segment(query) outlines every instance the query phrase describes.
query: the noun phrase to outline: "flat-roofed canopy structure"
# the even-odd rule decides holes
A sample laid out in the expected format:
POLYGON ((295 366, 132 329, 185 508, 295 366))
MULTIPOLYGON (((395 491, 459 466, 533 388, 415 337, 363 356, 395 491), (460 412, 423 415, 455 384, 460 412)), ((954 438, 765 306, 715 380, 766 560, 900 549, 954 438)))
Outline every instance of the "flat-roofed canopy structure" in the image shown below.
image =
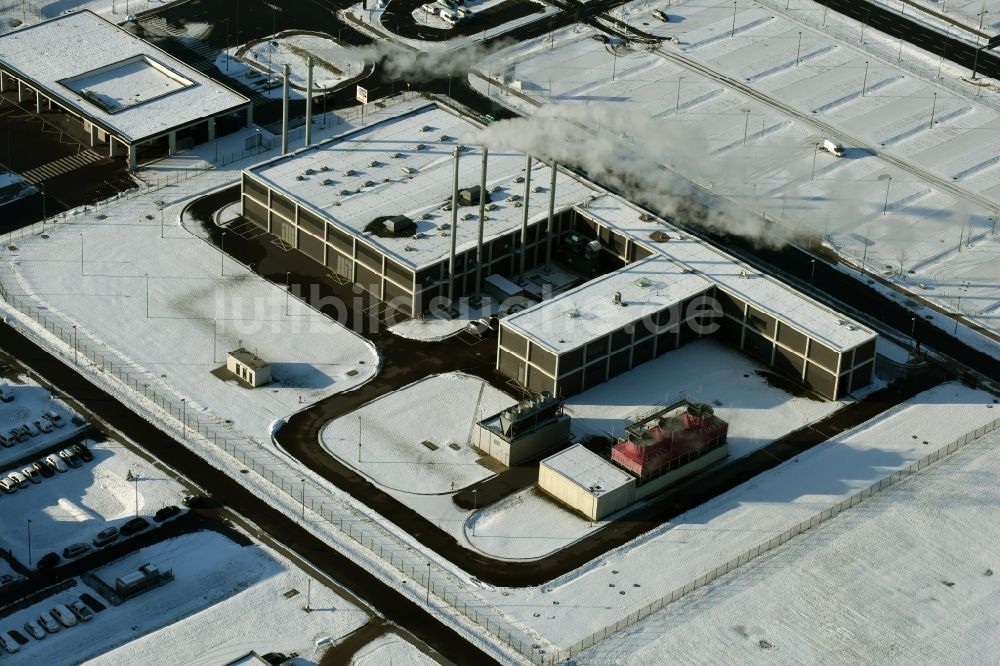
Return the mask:
POLYGON ((26 27, 0 36, 0 91, 16 90, 19 102, 28 102, 40 114, 44 105, 57 107, 81 120, 93 146, 106 143, 110 156, 126 155, 131 169, 138 164, 138 146, 166 140, 168 153, 175 153, 179 142, 215 139, 217 119, 231 119, 231 127, 252 123, 252 106, 250 100, 89 10, 81 10, 26 27))

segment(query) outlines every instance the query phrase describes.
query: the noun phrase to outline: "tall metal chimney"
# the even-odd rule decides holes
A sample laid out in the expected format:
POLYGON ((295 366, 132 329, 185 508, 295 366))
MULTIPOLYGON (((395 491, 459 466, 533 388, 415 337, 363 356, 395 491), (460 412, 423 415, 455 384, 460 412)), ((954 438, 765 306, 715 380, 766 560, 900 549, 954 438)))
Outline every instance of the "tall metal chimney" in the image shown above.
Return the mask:
POLYGON ((488 148, 484 146, 482 150, 482 163, 480 189, 479 224, 477 242, 477 253, 476 258, 477 262, 476 273, 475 296, 477 303, 481 303, 481 289, 483 257, 483 242, 485 219, 485 210, 487 195, 487 170, 488 148))
POLYGON ((529 203, 531 180, 531 169, 532 159, 530 155, 526 155, 525 179, 524 184, 523 207, 521 230, 520 262, 519 275, 519 282, 523 282, 525 273, 526 255, 527 236, 529 212, 529 203))
POLYGON ((552 238, 554 231, 554 213, 556 190, 557 164, 554 159, 550 163, 551 175, 547 225, 545 249, 545 266, 544 270, 546 274, 551 273, 551 250, 552 238))
POLYGON ((288 64, 283 65, 283 88, 282 111, 282 133, 281 150, 282 154, 286 154, 288 150, 289 100, 289 72, 290 68, 288 64))
POLYGON ((449 301, 448 308, 454 307, 455 297, 456 251, 458 214, 459 162, 461 146, 456 146, 454 150, 454 158, 453 189, 451 207, 451 242, 449 264, 449 288, 448 295, 449 301))
POLYGON ((311 145, 312 135, 313 92, 313 76, 314 64, 313 59, 310 55, 307 59, 307 75, 306 96, 305 145, 307 146, 311 145))

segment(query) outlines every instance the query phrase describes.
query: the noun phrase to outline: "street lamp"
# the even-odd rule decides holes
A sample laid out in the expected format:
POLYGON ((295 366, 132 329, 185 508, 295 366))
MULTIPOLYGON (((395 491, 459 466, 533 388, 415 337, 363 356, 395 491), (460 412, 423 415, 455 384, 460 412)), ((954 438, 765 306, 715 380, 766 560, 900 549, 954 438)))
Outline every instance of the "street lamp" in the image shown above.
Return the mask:
POLYGON ((887 215, 887 206, 890 188, 892 180, 892 176, 888 174, 884 174, 878 177, 881 180, 886 180, 887 184, 884 203, 883 210, 883 215, 887 215))
POLYGON ((285 311, 285 317, 289 316, 290 287, 290 272, 286 272, 286 288, 285 311))
POLYGON ((73 325, 74 349, 74 364, 78 366, 78 344, 77 329, 77 325, 73 325))
POLYGON ((27 521, 27 542, 28 564, 29 569, 32 565, 31 544, 31 531, 30 529, 31 525, 31 521, 29 518, 27 521))
POLYGON ((810 260, 811 268, 810 283, 814 283, 815 271, 815 259, 811 259, 813 260, 810 260))
POLYGON ((187 436, 186 433, 186 425, 187 427, 186 419, 186 398, 181 398, 182 406, 183 435, 183 437, 185 440, 187 436))
POLYGON ((224 260, 225 256, 224 243, 226 231, 222 229, 221 236, 221 258, 220 263, 221 265, 220 270, 221 276, 225 277, 224 276, 224 260))
POLYGON ((135 489, 135 515, 137 518, 139 514, 138 505, 138 475, 133 473, 129 468, 126 477, 126 481, 134 483, 135 489))
POLYGON ((816 161, 820 144, 815 142, 814 147, 814 154, 812 164, 812 171, 811 180, 815 180, 815 175, 816 161))

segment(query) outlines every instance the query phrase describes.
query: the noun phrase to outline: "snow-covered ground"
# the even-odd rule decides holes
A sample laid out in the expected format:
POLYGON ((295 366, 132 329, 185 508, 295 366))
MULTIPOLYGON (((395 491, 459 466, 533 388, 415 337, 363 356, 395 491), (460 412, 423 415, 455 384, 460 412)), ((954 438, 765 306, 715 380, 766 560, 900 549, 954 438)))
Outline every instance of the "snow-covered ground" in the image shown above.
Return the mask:
POLYGON ((422 666, 432 666, 439 663, 394 632, 389 633, 372 641, 357 651, 352 657, 350 662, 351 666, 386 666, 395 665, 422 666))
MULTIPOLYGON (((328 395, 359 386, 376 374, 380 360, 371 344, 236 263, 173 222, 161 238, 160 214, 152 196, 82 215, 50 230, 48 236, 23 237, 3 258, 7 288, 30 295, 47 308, 47 315, 61 320, 66 331, 75 326, 80 346, 105 348, 110 362, 120 367, 124 357, 132 373, 143 373, 150 387, 168 385, 178 404, 185 397, 188 417, 204 412, 260 442, 268 440, 272 423, 328 395), (253 390, 211 374, 225 363, 227 351, 245 347, 271 363, 275 383, 253 390)), ((176 219, 177 207, 163 212, 168 220, 176 219)))
MULTIPOLYGON (((88 622, 22 646, 16 658, 28 663, 65 664, 162 664, 166 654, 174 664, 223 664, 255 648, 261 654, 272 651, 298 652, 306 665, 320 661, 315 641, 342 636, 366 623, 367 615, 316 581, 312 582, 311 614, 304 611, 307 575, 274 552, 260 545, 242 546, 215 532, 202 531, 157 543, 94 572, 112 586, 116 577, 149 563, 174 573, 174 580, 114 607, 109 605, 88 622), (301 593, 290 597, 283 596, 293 588, 301 593)), ((99 594, 80 582, 76 586, 0 620, 0 630, 19 628, 56 604, 75 601, 84 591, 99 599, 99 594)))
POLYGON ((26 375, 19 375, 16 379, 2 380, 7 382, 15 398, 12 402, 0 403, 0 434, 7 436, 12 446, 0 448, 0 470, 5 471, 13 461, 18 461, 55 446, 61 442, 77 435, 87 428, 85 424, 76 425, 72 420, 76 415, 68 406, 26 375), (47 433, 43 432, 28 438, 22 442, 17 442, 8 436, 8 431, 23 424, 32 424, 36 420, 42 419, 43 412, 51 410, 62 416, 64 425, 47 433))
POLYGON ((471 447, 470 440, 474 423, 517 402, 478 378, 457 373, 429 377, 375 400, 352 412, 334 420, 325 426, 320 435, 322 446, 344 464, 358 471, 381 488, 415 495, 448 494, 493 475, 491 470, 477 462, 483 455, 471 447))
POLYGON ((508 615, 537 629, 547 640, 565 647, 622 618, 802 522, 971 431, 993 422, 1000 414, 991 394, 956 384, 946 384, 922 393, 904 404, 749 481, 633 541, 540 588, 509 589, 501 604, 508 615))
POLYGON ((52 551, 61 556, 64 547, 77 542, 89 543, 97 533, 109 526, 116 526, 138 514, 149 518, 161 507, 178 504, 185 494, 185 488, 143 459, 116 442, 106 441, 90 446, 95 460, 49 478, 42 478, 40 484, 32 484, 0 499, 6 528, 0 532, 0 547, 11 550, 14 557, 24 564, 35 564, 42 555, 52 551), (28 550, 28 529, 31 533, 30 558, 28 550))
POLYGON ((1000 542, 1000 527, 995 519, 1000 493, 1000 429, 969 445, 927 470, 887 490, 655 614, 577 657, 577 663, 642 665, 682 663, 830 663, 980 664, 993 662, 1000 651, 1000 592, 996 583, 999 572, 996 543, 1000 542))
MULTIPOLYGON (((685 397, 712 405, 718 416, 729 423, 728 439, 731 459, 740 458, 792 431, 828 416, 847 404, 850 400, 830 401, 807 397, 796 397, 779 388, 772 387, 761 373, 768 372, 767 368, 745 355, 717 341, 706 339, 694 341, 580 394, 567 399, 564 411, 572 417, 571 430, 575 436, 624 436, 624 426, 627 419, 685 397)), ((863 395, 880 386, 878 379, 858 395, 863 395)))
POLYGON ((282 71, 285 64, 289 65, 290 98, 304 99, 307 85, 307 55, 314 58, 314 91, 318 93, 334 89, 344 82, 360 75, 367 64, 358 55, 358 51, 343 47, 332 37, 315 34, 281 33, 255 42, 248 47, 242 46, 232 48, 220 53, 216 60, 215 65, 221 73, 232 78, 237 78, 247 85, 259 87, 261 92, 267 96, 280 98, 282 94, 282 71))
MULTIPOLYGON (((732 36, 733 4, 720 1, 704 3, 640 3, 625 7, 625 19, 643 31, 679 39, 655 49, 624 47, 613 52, 592 37, 597 30, 576 26, 496 52, 478 65, 491 82, 470 76, 476 88, 525 113, 534 113, 535 103, 586 106, 596 127, 602 118, 630 114, 638 119, 651 118, 669 135, 684 141, 681 153, 695 151, 706 156, 705 160, 677 160, 665 154, 663 162, 715 193, 780 222, 788 232, 807 231, 824 236, 836 252, 920 296, 999 331, 1000 305, 995 293, 1000 239, 993 228, 1000 202, 1000 137, 996 93, 962 81, 970 72, 943 61, 937 80, 938 58, 869 30, 863 44, 845 38, 850 22, 831 11, 825 29, 792 20, 773 7, 739 6, 732 36), (839 160, 816 150, 816 143, 830 135, 844 143, 848 156, 839 160), (506 94, 495 84, 512 67, 522 94, 506 94), (649 15, 657 7, 676 18, 667 24, 649 15)), ((967 330, 965 339, 997 354, 995 343, 967 330)))
POLYGON ((473 307, 467 298, 460 298, 457 305, 458 316, 450 319, 430 313, 423 317, 404 320, 390 327, 390 331, 399 337, 424 341, 439 341, 461 332, 473 321, 496 313, 499 305, 487 296, 484 302, 480 307, 473 307))
POLYGON ((5 21, 8 20, 30 24, 55 17, 65 12, 87 9, 115 23, 123 23, 132 15, 149 10, 161 8, 177 0, 7 0, 0 2, 0 33, 10 29, 5 26, 5 21))
POLYGON ((564 507, 533 485, 476 512, 469 518, 465 526, 465 536, 474 548, 492 556, 505 559, 536 559, 551 554, 589 535, 616 517, 612 516, 595 524, 564 507))

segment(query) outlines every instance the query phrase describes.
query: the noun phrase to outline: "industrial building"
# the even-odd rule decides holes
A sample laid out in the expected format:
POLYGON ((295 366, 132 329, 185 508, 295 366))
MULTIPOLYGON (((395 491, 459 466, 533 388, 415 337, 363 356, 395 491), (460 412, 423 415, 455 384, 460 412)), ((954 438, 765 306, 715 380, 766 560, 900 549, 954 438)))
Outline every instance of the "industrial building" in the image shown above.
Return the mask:
POLYGON ((573 233, 600 240, 601 252, 610 253, 627 264, 625 268, 501 320, 497 369, 532 390, 545 390, 562 398, 578 393, 696 337, 715 336, 831 400, 867 385, 873 376, 877 334, 773 278, 759 272, 707 244, 638 209, 616 196, 603 195, 574 208, 573 233), (697 308, 712 308, 714 327, 693 329, 690 323, 705 323, 707 314, 689 309, 692 304, 697 308), (663 281, 641 275, 646 272, 664 277, 663 281))
POLYGON ((541 461, 539 467, 538 487, 547 494, 593 521, 600 520, 609 515, 627 507, 635 501, 636 478, 581 445, 577 444, 541 461))
POLYGON ((473 429, 472 445, 507 466, 514 466, 560 446, 569 440, 571 418, 562 412, 562 403, 550 396, 544 395, 539 398, 520 403, 478 422, 473 429))
POLYGON ((0 35, 0 92, 16 91, 18 102, 29 104, 36 112, 59 109, 81 121, 93 147, 105 146, 110 156, 125 156, 131 169, 142 161, 144 148, 155 157, 209 140, 252 123, 252 105, 250 100, 87 9, 81 10, 0 35))
POLYGON ((227 353, 227 369, 250 387, 255 388, 268 384, 272 381, 271 365, 257 355, 243 348, 227 353))
POLYGON ((550 203, 552 171, 548 165, 535 162, 526 174, 526 156, 508 152, 460 151, 457 176, 461 196, 454 191, 456 139, 479 126, 438 104, 426 104, 394 118, 262 163, 242 173, 242 216, 408 316, 428 311, 436 298, 474 296, 482 279, 495 273, 513 278, 544 261, 549 205, 562 209, 595 193, 591 187, 561 171, 557 172, 556 199, 550 203), (485 161, 487 195, 480 243, 479 204, 485 161))
POLYGON ((578 286, 502 319, 496 368, 528 390, 565 399, 698 337, 715 336, 829 399, 836 399, 869 383, 873 377, 876 334, 783 283, 757 271, 663 220, 561 169, 516 154, 464 149, 457 140, 479 126, 441 104, 425 104, 377 124, 244 170, 242 181, 243 217, 409 316, 426 312, 440 296, 447 306, 460 296, 518 296, 545 294, 525 276, 544 282, 550 268, 573 275, 578 286))
POLYGON ((634 502, 647 498, 680 481, 728 457, 728 424, 715 415, 710 406, 682 400, 633 419, 626 427, 627 436, 612 446, 610 460, 578 444, 540 461, 538 485, 541 490, 591 520, 598 520, 626 508, 634 502))

